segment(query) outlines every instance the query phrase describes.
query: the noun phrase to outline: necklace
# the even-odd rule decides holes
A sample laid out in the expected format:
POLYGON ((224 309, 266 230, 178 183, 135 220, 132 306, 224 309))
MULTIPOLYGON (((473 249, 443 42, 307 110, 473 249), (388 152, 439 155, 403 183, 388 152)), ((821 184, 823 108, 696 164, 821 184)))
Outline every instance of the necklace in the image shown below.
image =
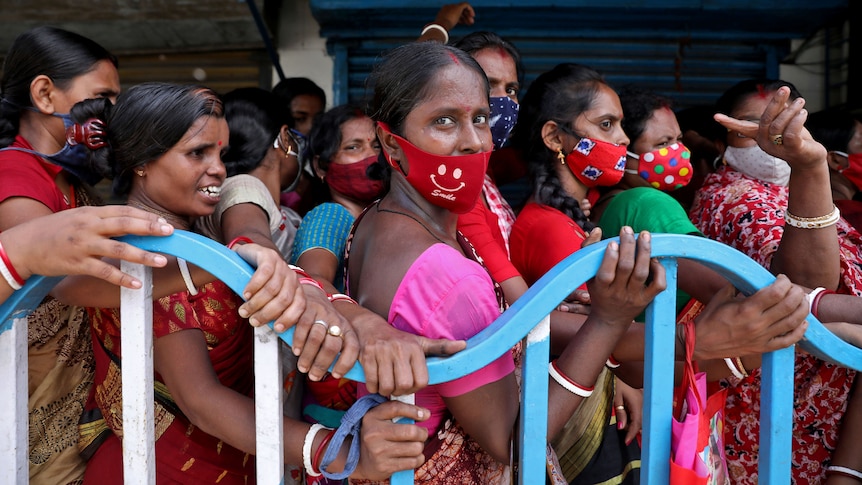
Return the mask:
POLYGON ((412 219, 425 229, 428 233, 438 241, 443 244, 447 244, 419 219, 411 214, 404 212, 381 208, 380 205, 381 201, 377 201, 376 208, 377 212, 385 212, 402 215, 412 219))
POLYGON ((188 230, 190 224, 175 214, 159 210, 144 204, 135 200, 130 200, 126 202, 131 206, 160 216, 165 219, 168 223, 172 224, 175 228, 180 229, 188 230))

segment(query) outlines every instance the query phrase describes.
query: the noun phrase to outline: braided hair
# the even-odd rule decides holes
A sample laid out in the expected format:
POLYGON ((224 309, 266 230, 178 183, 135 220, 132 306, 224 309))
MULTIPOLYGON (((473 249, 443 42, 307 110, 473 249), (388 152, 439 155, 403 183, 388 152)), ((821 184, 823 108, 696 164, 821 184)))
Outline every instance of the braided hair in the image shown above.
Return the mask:
POLYGON ((532 82, 521 104, 519 118, 510 143, 526 157, 534 198, 538 203, 552 207, 564 213, 586 231, 590 231, 594 226, 581 209, 579 201, 570 196, 564 189, 555 168, 558 163, 558 155, 547 147, 542 137, 542 129, 547 122, 554 121, 562 131, 574 134, 571 121, 592 106, 601 85, 606 85, 604 78, 596 71, 586 66, 572 63, 563 63, 544 73, 532 82))

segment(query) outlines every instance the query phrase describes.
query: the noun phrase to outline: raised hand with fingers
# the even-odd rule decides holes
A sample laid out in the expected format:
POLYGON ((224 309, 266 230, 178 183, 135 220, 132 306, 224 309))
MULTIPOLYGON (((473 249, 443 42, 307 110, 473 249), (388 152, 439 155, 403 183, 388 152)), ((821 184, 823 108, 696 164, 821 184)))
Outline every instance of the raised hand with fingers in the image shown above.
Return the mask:
POLYGON ((740 120, 721 114, 715 115, 715 119, 728 129, 736 131, 743 136, 755 139, 760 147, 769 154, 787 161, 794 168, 803 168, 814 167, 826 164, 826 149, 814 139, 804 125, 808 115, 803 97, 789 102, 790 90, 787 86, 780 88, 775 92, 758 122, 740 120))

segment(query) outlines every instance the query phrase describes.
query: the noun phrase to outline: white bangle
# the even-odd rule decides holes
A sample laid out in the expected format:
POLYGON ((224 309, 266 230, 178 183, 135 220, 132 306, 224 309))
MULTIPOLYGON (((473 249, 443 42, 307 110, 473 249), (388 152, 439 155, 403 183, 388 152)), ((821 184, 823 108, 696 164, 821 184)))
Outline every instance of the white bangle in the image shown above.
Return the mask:
POLYGON ((177 260, 181 275, 188 290, 191 296, 195 296, 198 294, 198 290, 193 283, 189 269, 186 260, 181 258, 177 258, 177 260))
POLYGON ((733 376, 739 379, 743 379, 745 377, 742 373, 736 366, 731 358, 724 358, 724 361, 731 372, 733 376))
POLYGON ((784 218, 787 225, 802 229, 816 229, 828 227, 837 223, 840 218, 840 211, 835 205, 833 211, 829 214, 823 216, 813 217, 800 217, 792 214, 786 209, 784 213, 784 218))
POLYGON ((834 465, 831 465, 826 468, 826 473, 833 472, 852 477, 862 481, 862 472, 846 467, 834 465))
POLYGON ((447 44, 449 41, 449 36, 447 30, 442 26, 436 23, 432 23, 427 25, 421 32, 421 36, 424 36, 429 30, 434 29, 438 30, 444 35, 444 39, 443 44, 447 44))
POLYGON ((307 475, 313 477, 321 476, 321 473, 315 472, 313 469, 311 451, 314 439, 317 433, 322 429, 329 429, 318 423, 316 423, 311 425, 311 426, 305 437, 302 450, 303 464, 307 475))
POLYGON ((0 272, 8 285, 14 290, 18 290, 22 288, 22 285, 18 283, 12 275, 9 269, 6 265, 5 261, 0 258, 0 272))
POLYGON ((809 313, 813 313, 813 303, 815 299, 818 294, 824 291, 826 291, 824 287, 820 287, 813 289, 807 296, 809 309, 809 313))
POLYGON ((565 389, 574 394, 581 397, 587 398, 592 395, 594 388, 586 388, 576 383, 559 372, 556 368, 555 362, 551 361, 549 364, 548 369, 549 374, 554 380, 558 384, 565 389))

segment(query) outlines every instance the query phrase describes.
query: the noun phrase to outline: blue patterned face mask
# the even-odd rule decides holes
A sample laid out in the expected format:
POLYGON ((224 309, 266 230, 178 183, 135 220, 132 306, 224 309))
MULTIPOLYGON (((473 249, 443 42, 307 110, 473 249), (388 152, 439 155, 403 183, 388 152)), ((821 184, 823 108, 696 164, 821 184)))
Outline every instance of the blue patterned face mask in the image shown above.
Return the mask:
POLYGON ((490 117, 489 124, 491 131, 493 143, 495 149, 500 149, 508 142, 509 136, 517 121, 519 108, 519 104, 508 97, 490 97, 490 117))
MULTIPOLYGON (((51 154, 45 154, 36 151, 18 147, 7 147, 0 150, 12 150, 30 153, 43 158, 60 167, 89 185, 93 185, 100 181, 103 177, 97 171, 93 170, 90 158, 90 151, 86 145, 78 143, 72 145, 67 138, 66 143, 62 149, 55 153, 51 154)), ((70 114, 61 114, 55 113, 51 115, 62 118, 67 135, 75 124, 70 114)))

